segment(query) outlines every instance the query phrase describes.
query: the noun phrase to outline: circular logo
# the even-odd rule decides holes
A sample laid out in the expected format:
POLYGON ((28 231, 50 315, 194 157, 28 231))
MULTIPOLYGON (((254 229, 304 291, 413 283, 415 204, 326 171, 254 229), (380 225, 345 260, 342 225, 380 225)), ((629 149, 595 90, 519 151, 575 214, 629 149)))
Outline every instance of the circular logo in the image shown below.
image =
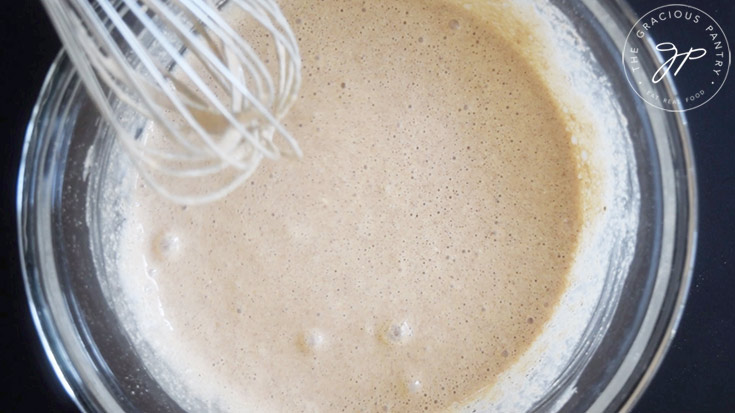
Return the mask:
POLYGON ((713 98, 724 84, 728 74, 731 60, 729 44, 723 31, 717 22, 706 13, 692 6, 680 4, 672 4, 659 7, 649 12, 636 22, 626 39, 623 51, 623 65, 627 79, 636 94, 650 105, 666 111, 680 112, 700 107, 713 98), (652 67, 646 67, 641 57, 646 47, 652 47, 661 60, 652 67), (660 83, 665 80, 672 82, 675 86, 674 95, 664 93, 660 83))

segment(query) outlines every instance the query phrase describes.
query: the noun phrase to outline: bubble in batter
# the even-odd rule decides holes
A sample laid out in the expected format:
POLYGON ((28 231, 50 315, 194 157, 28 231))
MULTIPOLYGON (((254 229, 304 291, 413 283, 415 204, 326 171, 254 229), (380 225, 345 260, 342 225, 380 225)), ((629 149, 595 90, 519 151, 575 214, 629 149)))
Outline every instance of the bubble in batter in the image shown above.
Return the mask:
POLYGON ((152 250, 155 252, 157 258, 163 260, 176 258, 180 252, 182 247, 182 243, 180 237, 176 234, 172 232, 163 232, 154 238, 152 250))
POLYGON ((384 332, 383 337, 386 342, 390 344, 403 344, 409 341, 413 335, 413 330, 406 320, 401 322, 395 322, 389 325, 384 332))

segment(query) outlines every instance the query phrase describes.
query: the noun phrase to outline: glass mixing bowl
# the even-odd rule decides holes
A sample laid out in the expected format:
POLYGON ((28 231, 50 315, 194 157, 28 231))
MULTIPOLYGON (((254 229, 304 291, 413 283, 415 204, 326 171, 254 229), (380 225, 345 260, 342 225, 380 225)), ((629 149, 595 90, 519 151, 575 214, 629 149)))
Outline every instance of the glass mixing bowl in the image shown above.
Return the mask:
MULTIPOLYGON (((110 175, 112 137, 85 93, 66 55, 59 55, 48 74, 27 131, 19 179, 17 204, 21 252, 26 288, 34 321, 47 355, 65 389, 83 411, 125 411, 174 412, 182 410, 147 371, 103 293, 98 273, 106 271, 99 224, 100 186, 110 175)), ((637 18, 625 3, 597 0, 553 0, 553 4, 565 14, 591 50, 617 96, 618 104, 625 116, 635 155, 640 207, 634 258, 626 273, 608 288, 616 293, 599 301, 596 316, 574 348, 573 357, 548 389, 544 397, 534 402, 533 411, 616 411, 629 409, 646 387, 665 354, 681 316, 690 281, 696 233, 696 189, 689 134, 684 114, 661 111, 642 102, 627 83, 620 57, 624 39, 637 18)), ((648 42, 641 45, 641 66, 650 74, 661 60, 648 42)), ((657 91, 661 96, 676 96, 673 84, 660 82, 657 91)))

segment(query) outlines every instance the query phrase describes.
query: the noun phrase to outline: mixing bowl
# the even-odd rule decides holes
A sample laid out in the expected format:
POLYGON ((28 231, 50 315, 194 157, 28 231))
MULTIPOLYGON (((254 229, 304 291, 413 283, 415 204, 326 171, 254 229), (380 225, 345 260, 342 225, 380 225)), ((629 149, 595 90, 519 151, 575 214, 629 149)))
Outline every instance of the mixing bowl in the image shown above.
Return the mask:
MULTIPOLYGON (((125 217, 107 216, 100 206, 110 202, 102 188, 114 188, 120 178, 115 166, 119 163, 113 137, 86 94, 67 57, 61 53, 48 74, 27 131, 19 179, 17 204, 20 242, 26 289, 33 318, 47 355, 62 385, 83 411, 124 411, 175 412, 183 410, 149 373, 105 295, 102 274, 111 270, 105 255, 114 250, 114 238, 103 233, 116 226, 100 225, 103 220, 120 220, 125 217)), ((583 39, 615 94, 615 103, 627 121, 625 126, 635 160, 632 178, 640 193, 632 259, 621 274, 607 276, 601 297, 583 333, 575 343, 561 373, 550 381, 542 397, 531 401, 531 411, 613 411, 629 409, 643 392, 658 366, 676 330, 689 287, 696 234, 696 190, 689 134, 683 113, 667 112, 645 104, 628 85, 620 58, 624 40, 637 18, 626 4, 620 1, 586 0, 582 1, 552 0, 552 4, 567 17, 579 38, 583 39)), ((650 74, 661 62, 648 39, 641 43, 640 64, 650 74)), ((674 99, 676 86, 666 81, 657 84, 657 93, 674 99)))

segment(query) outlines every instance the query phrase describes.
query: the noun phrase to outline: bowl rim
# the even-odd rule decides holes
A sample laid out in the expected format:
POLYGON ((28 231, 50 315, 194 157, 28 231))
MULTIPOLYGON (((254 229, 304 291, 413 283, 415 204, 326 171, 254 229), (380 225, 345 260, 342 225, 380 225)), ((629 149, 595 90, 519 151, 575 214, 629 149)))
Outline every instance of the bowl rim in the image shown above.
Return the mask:
MULTIPOLYGON (((33 144, 39 145, 40 116, 48 100, 54 93, 53 84, 60 76, 76 76, 63 49, 57 55, 50 67, 43 82, 39 96, 34 105, 25 134, 17 180, 16 213, 19 252, 26 297, 33 322, 46 356, 63 388, 81 411, 95 411, 97 404, 85 390, 75 367, 71 364, 66 348, 62 346, 58 327, 48 309, 49 305, 44 293, 36 248, 33 244, 35 233, 35 220, 32 216, 37 207, 35 197, 31 192, 36 184, 25 177, 28 173, 30 178, 37 178, 34 164, 37 159, 29 157, 37 152, 33 144)), ((669 314, 664 314, 667 319, 664 331, 655 346, 655 351, 638 378, 631 391, 625 397, 620 407, 620 411, 629 411, 641 397, 653 379, 670 347, 682 317, 692 281, 698 233, 698 192, 691 136, 684 112, 668 113, 674 117, 679 136, 675 141, 681 145, 682 161, 686 169, 680 178, 675 178, 676 183, 683 179, 687 195, 685 200, 687 211, 685 234, 685 251, 676 253, 683 259, 680 273, 672 274, 680 277, 680 283, 669 314)), ((628 379, 624 377, 619 389, 625 385, 628 379)), ((675 90, 673 84, 667 84, 670 91, 675 90)), ((619 379, 616 373, 610 383, 619 379)), ((625 19, 632 18, 635 14, 628 14, 625 19)))
POLYGON ((37 150, 30 145, 38 139, 35 138, 39 124, 39 117, 46 102, 52 91, 52 84, 59 75, 62 64, 66 58, 66 54, 63 49, 58 52, 45 76, 39 95, 34 105, 24 137, 16 188, 16 215, 20 260, 27 302, 35 329, 37 333, 44 352, 58 380, 75 405, 82 411, 89 411, 76 388, 78 384, 76 380, 68 380, 66 371, 68 367, 68 356, 64 347, 56 344, 60 341, 58 330, 49 313, 41 309, 48 308, 48 303, 41 288, 39 271, 34 255, 36 247, 29 244, 33 241, 27 234, 34 230, 29 209, 34 209, 35 200, 26 199, 26 191, 33 186, 34 182, 26 182, 25 176, 32 164, 34 159, 30 158, 31 150, 37 150))
MULTIPOLYGON (((681 200, 684 204, 686 215, 686 226, 673 225, 672 267, 667 274, 671 277, 680 275, 677 292, 668 314, 663 313, 666 299, 672 297, 665 295, 657 312, 657 317, 649 318, 651 310, 649 305, 646 315, 625 358, 610 382, 591 407, 591 411, 603 411, 605 407, 601 402, 614 385, 618 385, 617 394, 630 379, 623 371, 632 374, 640 362, 645 349, 652 347, 648 342, 639 343, 643 330, 648 329, 647 340, 655 339, 655 329, 660 323, 658 316, 665 316, 667 320, 653 352, 643 371, 639 372, 635 383, 618 407, 619 411, 630 411, 646 391, 660 367, 673 341, 684 312, 692 281, 697 247, 699 215, 698 189, 695 158, 692 143, 692 138, 685 111, 671 111, 660 109, 644 101, 647 113, 657 113, 668 119, 673 119, 678 137, 674 139, 667 137, 667 141, 674 141, 680 145, 684 173, 677 176, 678 168, 673 169, 674 192, 676 192, 679 184, 683 184, 687 197, 681 200), (685 238, 684 252, 676 251, 676 242, 679 237, 685 238), (680 269, 674 265, 674 259, 678 256, 682 259, 680 269), (684 231, 683 235, 675 234, 680 228, 684 231)), ((611 3, 623 13, 623 18, 633 27, 639 18, 626 0, 616 0, 611 3)), ((663 82, 666 93, 677 100, 676 85, 669 76, 663 82)), ((645 50, 657 61, 663 61, 662 56, 653 48, 649 37, 645 50)), ((604 8, 604 3, 594 0, 583 0, 584 5, 604 8)), ((683 212, 678 204, 675 212, 677 216, 683 212)), ((610 403, 619 395, 607 395, 610 403)), ((676 152, 669 148, 669 154, 672 158, 676 152)), ((661 271, 657 271, 657 282, 661 271)), ((639 98, 638 91, 633 90, 639 98)))

